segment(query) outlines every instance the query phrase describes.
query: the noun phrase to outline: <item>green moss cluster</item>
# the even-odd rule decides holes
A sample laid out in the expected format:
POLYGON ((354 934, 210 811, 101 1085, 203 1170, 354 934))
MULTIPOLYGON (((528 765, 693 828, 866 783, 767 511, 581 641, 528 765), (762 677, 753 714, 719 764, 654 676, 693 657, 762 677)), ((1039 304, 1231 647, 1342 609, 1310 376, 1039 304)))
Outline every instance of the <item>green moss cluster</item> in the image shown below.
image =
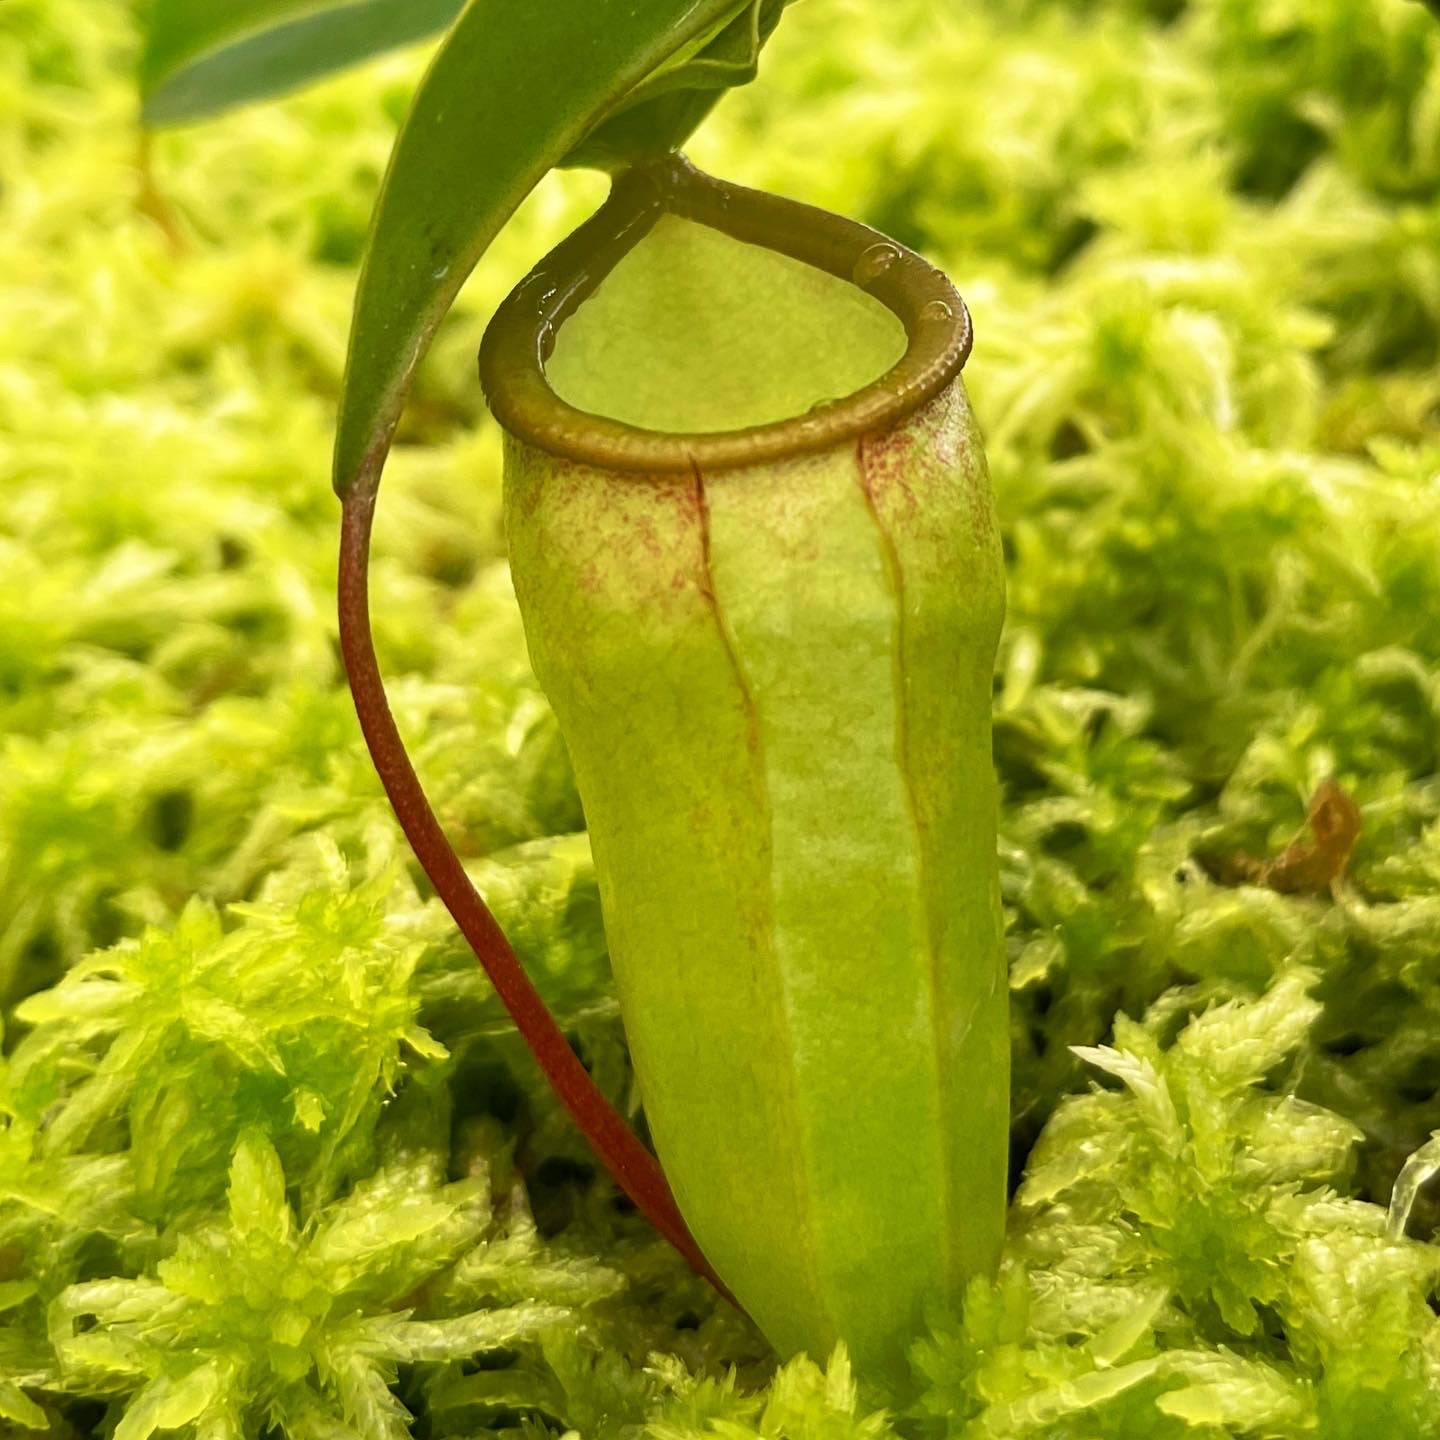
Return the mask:
MULTIPOLYGON (((728 98, 693 147, 706 167, 871 220, 946 265, 971 301, 980 338, 967 377, 990 453, 1010 569, 1010 616, 996 686, 1004 884, 1014 1003, 1016 1202, 1003 1274, 917 1344, 911 1390, 882 1396, 838 1354, 781 1366, 619 1205, 539 1083, 505 1018, 403 852, 363 752, 335 657, 328 450, 355 267, 374 190, 419 62, 394 58, 292 100, 163 137, 142 169, 133 124, 134 18, 119 0, 9 0, 0 10, 0 924, 0 1433, 305 1437, 509 1434, 807 1437, 1417 1437, 1440 1431, 1437 1205, 1422 1187, 1405 1241, 1387 1237, 1384 1208, 1399 1169, 1440 1120, 1440 23, 1412 0, 814 1, 787 14, 758 86, 728 98), (1365 826, 1348 875, 1326 894, 1289 896, 1223 881, 1228 859, 1282 850, 1332 775, 1359 801, 1365 826)), ((387 479, 374 580, 378 643, 401 719, 447 827, 608 1093, 635 1109, 581 817, 555 726, 528 670, 498 533, 498 437, 481 415, 472 354, 493 303, 598 197, 594 176, 544 185, 475 278, 424 371, 387 479)))

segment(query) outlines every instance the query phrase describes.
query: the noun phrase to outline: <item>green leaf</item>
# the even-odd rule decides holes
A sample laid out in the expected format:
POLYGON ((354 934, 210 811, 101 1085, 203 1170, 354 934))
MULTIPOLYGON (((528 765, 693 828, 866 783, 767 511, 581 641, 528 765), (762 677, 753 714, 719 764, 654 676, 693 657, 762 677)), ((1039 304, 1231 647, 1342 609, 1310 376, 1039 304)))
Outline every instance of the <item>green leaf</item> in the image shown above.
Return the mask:
POLYGON ((738 12, 734 0, 631 0, 623 6, 597 7, 592 0, 560 0, 522 9, 505 0, 470 0, 424 78, 397 143, 377 206, 358 290, 336 442, 335 487, 341 495, 376 485, 413 373, 450 304, 481 255, 526 195, 634 88, 697 38, 738 12))
POLYGON ((676 55, 632 91, 565 159, 565 166, 596 166, 613 170, 640 156, 678 148, 697 127, 727 89, 749 83, 757 75, 760 53, 791 0, 748 0, 704 39, 676 55))
POLYGON ((464 0, 226 0, 156 0, 141 61, 142 115, 147 125, 168 125, 198 119, 242 103, 288 91, 326 73, 441 30, 451 22, 464 0))

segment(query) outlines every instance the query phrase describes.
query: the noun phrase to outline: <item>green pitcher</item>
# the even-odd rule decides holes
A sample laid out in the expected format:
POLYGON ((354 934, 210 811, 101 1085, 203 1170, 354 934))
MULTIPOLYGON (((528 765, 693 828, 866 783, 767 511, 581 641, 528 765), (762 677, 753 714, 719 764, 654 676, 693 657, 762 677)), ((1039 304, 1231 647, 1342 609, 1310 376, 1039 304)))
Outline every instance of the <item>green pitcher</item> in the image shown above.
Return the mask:
POLYGON ((624 1020, 652 1135, 679 1208, 709 1263, 780 1351, 823 1353, 843 1339, 862 1366, 894 1374, 930 1300, 957 1302, 967 1278, 996 1266, 1003 1232, 1008 1116, 1007 988, 1001 941, 990 711, 992 670, 1005 601, 1001 550, 984 458, 960 376, 972 339, 967 311, 947 279, 915 254, 850 220, 707 178, 676 156, 619 176, 607 204, 514 290, 482 345, 481 378, 506 433, 505 511, 513 575, 535 671, 560 719, 586 814, 624 1020))

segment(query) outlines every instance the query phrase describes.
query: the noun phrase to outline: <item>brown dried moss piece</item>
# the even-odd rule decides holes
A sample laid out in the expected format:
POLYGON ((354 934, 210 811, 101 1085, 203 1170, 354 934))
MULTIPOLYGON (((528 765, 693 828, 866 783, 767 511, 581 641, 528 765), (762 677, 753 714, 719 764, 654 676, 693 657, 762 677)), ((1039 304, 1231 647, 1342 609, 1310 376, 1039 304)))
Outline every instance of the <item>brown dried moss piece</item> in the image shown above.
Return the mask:
POLYGON ((1242 853, 1228 858, 1222 865, 1219 878, 1226 883, 1259 885, 1284 894, 1317 893, 1325 890, 1344 874, 1362 827, 1361 811, 1353 798, 1331 777, 1320 784, 1312 797, 1305 826, 1279 855, 1266 861, 1242 853))

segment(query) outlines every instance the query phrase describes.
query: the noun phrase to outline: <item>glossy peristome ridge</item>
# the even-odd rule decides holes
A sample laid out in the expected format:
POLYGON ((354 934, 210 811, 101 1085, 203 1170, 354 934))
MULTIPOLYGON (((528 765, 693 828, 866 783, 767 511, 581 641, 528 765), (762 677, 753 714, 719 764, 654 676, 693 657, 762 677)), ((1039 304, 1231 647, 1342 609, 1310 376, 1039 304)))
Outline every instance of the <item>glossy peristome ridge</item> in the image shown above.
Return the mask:
POLYGON ((491 411, 507 433, 551 454, 588 465, 639 473, 710 472, 788 459, 886 431, 939 395, 961 373, 974 339, 968 310, 949 278, 918 255, 863 224, 805 204, 734 185, 706 175, 678 154, 619 175, 605 204, 527 276, 496 312, 481 344, 480 377, 491 411), (719 432, 662 434, 573 407, 553 390, 545 370, 558 331, 664 214, 686 219, 814 267, 865 291, 898 318, 909 342, 901 361, 872 383, 824 407, 777 423, 719 432))

